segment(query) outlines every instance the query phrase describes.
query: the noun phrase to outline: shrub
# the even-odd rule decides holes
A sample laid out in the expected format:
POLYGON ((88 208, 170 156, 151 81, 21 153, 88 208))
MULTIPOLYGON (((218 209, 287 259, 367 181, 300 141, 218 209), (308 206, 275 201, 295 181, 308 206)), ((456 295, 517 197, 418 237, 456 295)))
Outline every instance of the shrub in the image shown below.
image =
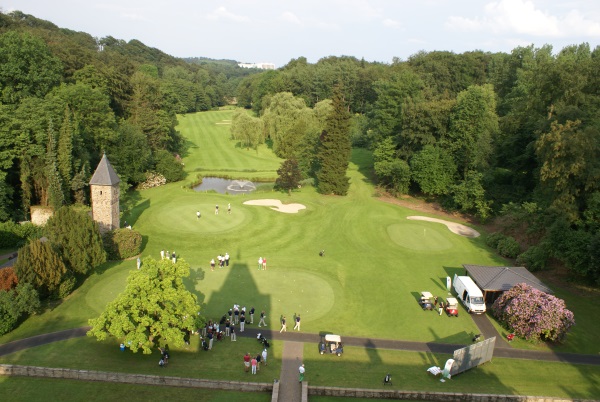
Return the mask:
POLYGON ((18 283, 18 279, 12 267, 8 267, 6 268, 0 269, 0 290, 9 290, 15 287, 18 283))
POLYGON ((59 286, 58 290, 54 296, 58 299, 62 299, 67 297, 71 293, 75 287, 76 283, 76 277, 70 274, 66 274, 59 286))
POLYGON ((10 221, 0 223, 0 248, 9 248, 16 249, 24 245, 28 239, 38 238, 41 237, 42 228, 28 222, 20 224, 10 221))
POLYGON ((506 237, 505 235, 499 232, 494 232, 487 236, 485 240, 486 244, 490 247, 496 249, 497 249, 498 245, 499 242, 506 237))
POLYGON ((185 178, 185 173, 184 168, 182 163, 176 160, 172 154, 165 150, 161 150, 156 153, 155 157, 156 165, 155 170, 165 178, 167 182, 174 182, 179 181, 185 178))
POLYGON ((532 246, 523 253, 518 256, 516 262, 518 265, 522 265, 531 271, 537 271, 545 269, 549 255, 545 245, 538 245, 532 246))
POLYGON ((509 258, 516 258, 521 251, 519 244, 513 237, 509 236, 502 239, 498 242, 497 249, 498 253, 503 256, 509 258))
POLYGON ((25 313, 32 314, 36 312, 40 305, 38 294, 30 283, 21 283, 15 288, 8 291, 0 291, 0 335, 10 332, 14 328, 18 321, 25 313))
POLYGON ((140 254, 142 245, 142 237, 140 233, 134 230, 123 228, 124 229, 119 229, 106 233, 103 237, 104 246, 110 260, 116 260, 128 258, 140 254))
POLYGON ((518 336, 528 340, 562 342, 571 326, 575 324, 573 313, 566 308, 564 301, 520 282, 497 299, 492 306, 492 314, 502 323, 518 336))

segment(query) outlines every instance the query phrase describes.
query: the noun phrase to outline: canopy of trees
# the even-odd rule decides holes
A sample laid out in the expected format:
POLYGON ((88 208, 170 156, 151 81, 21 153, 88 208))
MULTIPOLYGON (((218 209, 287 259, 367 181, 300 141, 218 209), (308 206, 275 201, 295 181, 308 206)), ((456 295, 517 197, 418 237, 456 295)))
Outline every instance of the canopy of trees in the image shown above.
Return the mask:
POLYGON ((173 180, 181 179, 181 172, 168 159, 184 150, 184 143, 175 128, 176 114, 200 111, 235 102, 249 113, 235 112, 231 134, 243 147, 254 148, 266 142, 280 158, 296 160, 304 178, 312 177, 322 193, 346 194, 348 182, 342 172, 348 161, 348 143, 374 150, 374 171, 380 185, 395 193, 411 192, 435 197, 446 207, 478 216, 482 221, 504 213, 503 220, 515 222, 520 206, 531 212, 527 221, 506 230, 527 233, 521 260, 531 268, 545 267, 550 258, 559 260, 578 278, 600 285, 600 258, 596 258, 600 236, 599 204, 600 182, 600 91, 600 48, 593 49, 586 43, 553 50, 552 46, 518 47, 508 54, 476 51, 459 54, 444 51, 420 52, 403 61, 397 58, 390 64, 368 62, 349 56, 328 56, 311 65, 301 56, 276 71, 241 70, 232 60, 177 59, 134 40, 127 42, 109 36, 98 40, 87 34, 61 29, 50 23, 17 11, 0 15, 0 220, 26 218, 30 204, 58 206, 75 202, 86 202, 87 180, 104 150, 127 186, 143 181, 146 171, 165 169, 173 180), (331 129, 335 121, 345 124, 343 130, 331 129))

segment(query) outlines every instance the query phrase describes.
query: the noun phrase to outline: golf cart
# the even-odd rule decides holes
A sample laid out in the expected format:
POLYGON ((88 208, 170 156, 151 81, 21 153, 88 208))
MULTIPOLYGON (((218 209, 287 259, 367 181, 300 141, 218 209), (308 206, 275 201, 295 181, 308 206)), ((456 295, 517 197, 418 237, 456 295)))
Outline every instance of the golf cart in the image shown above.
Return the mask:
POLYGON ((333 354, 337 354, 337 356, 341 356, 343 353, 343 347, 340 335, 327 334, 322 336, 319 345, 319 351, 321 355, 326 353, 333 354))
POLYGON ((446 302, 445 309, 447 315, 449 316, 453 316, 458 317, 458 302, 456 298, 450 297, 448 297, 446 302))
POLYGON ((421 306, 423 310, 433 310, 433 301, 432 303, 433 295, 429 292, 424 291, 420 293, 422 294, 421 295, 419 303, 421 306))

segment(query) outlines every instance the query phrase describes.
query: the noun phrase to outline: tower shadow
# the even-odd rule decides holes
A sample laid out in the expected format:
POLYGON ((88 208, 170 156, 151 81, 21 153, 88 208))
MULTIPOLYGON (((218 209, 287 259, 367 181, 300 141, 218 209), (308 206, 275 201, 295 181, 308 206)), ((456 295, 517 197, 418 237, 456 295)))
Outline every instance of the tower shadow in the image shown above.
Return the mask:
POLYGON ((228 267, 223 269, 229 271, 221 289, 213 293, 206 305, 206 311, 209 311, 218 316, 210 317, 205 318, 214 320, 218 319, 236 304, 242 307, 246 307, 246 325, 252 325, 257 326, 260 318, 260 312, 264 310, 270 317, 271 299, 270 295, 261 293, 256 282, 252 276, 248 264, 234 263, 228 267), (249 312, 252 307, 255 307, 254 324, 251 324, 249 312), (220 313, 214 313, 215 311, 220 313))

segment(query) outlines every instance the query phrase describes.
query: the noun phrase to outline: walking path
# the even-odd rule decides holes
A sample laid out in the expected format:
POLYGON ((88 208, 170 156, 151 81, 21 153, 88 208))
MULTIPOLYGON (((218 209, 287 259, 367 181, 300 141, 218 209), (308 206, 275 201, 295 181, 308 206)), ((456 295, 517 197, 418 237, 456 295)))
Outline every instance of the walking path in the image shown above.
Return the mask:
MULTIPOLYGON (((430 342, 415 342, 411 341, 343 336, 344 346, 355 346, 373 349, 387 349, 452 354, 454 350, 466 346, 455 344, 446 344, 430 342)), ((592 355, 515 349, 509 346, 507 347, 496 347, 494 353, 495 357, 548 361, 555 361, 579 364, 600 365, 600 355, 592 355)), ((15 341, 0 345, 0 356, 12 353, 21 350, 32 347, 85 335, 89 327, 78 328, 40 335, 15 341)), ((255 328, 248 328, 237 336, 254 337, 259 332, 268 339, 281 340, 286 342, 313 343, 316 348, 320 338, 319 334, 292 332, 280 333, 276 330, 267 330, 255 328)), ((298 367, 294 367, 296 373, 298 367)))
POLYGON ((285 402, 301 402, 301 383, 299 383, 299 372, 298 370, 303 360, 303 350, 304 344, 301 342, 289 341, 285 341, 283 347, 283 355, 280 378, 278 401, 285 402))

